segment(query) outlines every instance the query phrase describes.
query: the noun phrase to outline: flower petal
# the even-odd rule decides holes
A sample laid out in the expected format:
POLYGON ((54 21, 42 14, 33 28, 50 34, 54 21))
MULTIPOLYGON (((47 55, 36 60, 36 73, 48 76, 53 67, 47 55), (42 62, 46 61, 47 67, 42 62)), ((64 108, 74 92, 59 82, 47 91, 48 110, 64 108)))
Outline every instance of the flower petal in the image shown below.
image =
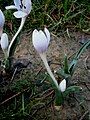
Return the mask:
POLYGON ((32 41, 35 48, 39 53, 38 47, 39 41, 39 32, 35 29, 32 34, 32 41))
POLYGON ((7 49, 8 45, 8 37, 6 33, 3 33, 1 37, 1 47, 3 50, 7 49))
POLYGON ((39 33, 39 46, 38 44, 40 52, 42 53, 46 51, 48 46, 48 42, 46 37, 43 31, 40 30, 39 33))
POLYGON ((61 92, 64 92, 66 89, 66 80, 64 78, 59 85, 59 90, 60 88, 61 92))
POLYGON ((2 29, 4 25, 5 22, 5 18, 3 13, 0 9, 0 29, 2 29))
POLYGON ((17 9, 20 10, 21 9, 20 6, 22 6, 21 0, 14 0, 14 3, 17 9))
POLYGON ((26 13, 22 11, 17 11, 13 13, 16 18, 22 18, 27 16, 27 13, 26 13))
POLYGON ((4 7, 8 10, 9 9, 16 9, 18 8, 14 5, 12 5, 4 7))
POLYGON ((46 51, 48 46, 47 38, 46 37, 44 33, 42 33, 44 32, 40 30, 39 33, 36 29, 35 31, 34 29, 32 37, 33 43, 34 46, 37 51, 37 52, 42 53, 46 51))
POLYGON ((48 29, 46 28, 44 28, 44 31, 48 40, 48 45, 50 41, 50 33, 48 29))
POLYGON ((31 12, 32 6, 31 0, 24 0, 22 1, 25 8, 24 7, 24 11, 28 14, 31 12))

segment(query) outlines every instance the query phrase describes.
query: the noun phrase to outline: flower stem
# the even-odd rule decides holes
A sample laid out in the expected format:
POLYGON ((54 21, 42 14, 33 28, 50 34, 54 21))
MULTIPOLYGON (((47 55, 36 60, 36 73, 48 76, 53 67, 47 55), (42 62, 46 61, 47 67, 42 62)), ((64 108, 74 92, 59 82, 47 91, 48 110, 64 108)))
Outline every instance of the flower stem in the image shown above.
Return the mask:
POLYGON ((4 49, 3 51, 5 59, 9 58, 8 57, 7 53, 7 49, 4 49))
POLYGON ((55 100, 55 105, 58 106, 62 105, 64 101, 63 93, 59 90, 55 90, 55 97, 56 95, 55 100))
POLYGON ((53 82, 59 91, 59 89, 57 81, 54 76, 49 66, 46 58, 46 54, 45 53, 41 53, 43 54, 40 54, 41 59, 42 59, 47 70, 47 71, 51 77, 53 81, 53 82))
POLYGON ((24 115, 25 106, 24 108, 24 93, 22 93, 22 109, 24 115))
POLYGON ((10 51, 12 44, 13 46, 13 43, 18 35, 22 29, 24 25, 26 18, 27 17, 25 17, 21 19, 21 23, 19 29, 18 30, 12 39, 8 48, 8 58, 9 56, 10 51))

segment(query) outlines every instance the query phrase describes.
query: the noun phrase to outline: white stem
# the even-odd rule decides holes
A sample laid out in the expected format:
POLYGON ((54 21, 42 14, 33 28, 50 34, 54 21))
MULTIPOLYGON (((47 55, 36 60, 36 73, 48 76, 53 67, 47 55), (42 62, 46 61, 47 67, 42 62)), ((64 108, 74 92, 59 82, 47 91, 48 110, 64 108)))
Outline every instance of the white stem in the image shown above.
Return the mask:
POLYGON ((9 55, 10 49, 14 41, 22 29, 24 25, 26 18, 27 17, 25 17, 21 19, 21 23, 19 29, 18 30, 12 39, 8 48, 8 57, 9 55))
MULTIPOLYGON (((1 37, 1 36, 3 32, 3 28, 0 28, 0 39, 1 37)), ((1 43, 0 42, 0 44, 1 44, 1 43)))
POLYGON ((49 66, 46 58, 46 54, 45 53, 41 53, 43 54, 40 54, 41 59, 42 59, 47 70, 47 71, 51 77, 54 83, 57 88, 58 89, 59 89, 57 81, 54 76, 49 66))
POLYGON ((7 49, 4 49, 3 51, 5 59, 5 61, 8 57, 7 53, 7 49))

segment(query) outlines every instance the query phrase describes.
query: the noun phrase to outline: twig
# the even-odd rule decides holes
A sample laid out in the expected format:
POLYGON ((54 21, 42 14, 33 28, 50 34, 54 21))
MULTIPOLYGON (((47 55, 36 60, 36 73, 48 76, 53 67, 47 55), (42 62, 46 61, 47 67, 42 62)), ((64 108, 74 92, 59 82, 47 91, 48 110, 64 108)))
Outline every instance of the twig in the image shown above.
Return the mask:
POLYGON ((41 96, 45 95, 45 94, 49 93, 54 89, 50 88, 48 89, 41 94, 41 96))
POLYGON ((88 69, 86 64, 88 57, 89 56, 87 56, 84 61, 84 65, 87 71, 87 69, 88 69))
POLYGON ((51 91, 51 92, 46 95, 41 98, 44 99, 45 99, 50 96, 54 93, 54 90, 51 91))
POLYGON ((84 61, 84 64, 86 71, 87 69, 89 73, 90 71, 87 66, 87 64, 86 66, 87 62, 88 56, 87 56, 84 61))
POLYGON ((11 84, 17 71, 17 68, 15 68, 14 72, 10 81, 11 84))
POLYGON ((88 111, 87 110, 79 120, 83 120, 85 116, 90 112, 88 111))
POLYGON ((7 86, 7 90, 14 79, 15 75, 17 71, 17 68, 15 68, 14 72, 10 81, 7 86))
POLYGON ((43 69, 43 67, 41 67, 39 71, 36 73, 35 77, 39 75, 39 74, 43 69))
POLYGON ((48 106, 54 101, 55 97, 53 97, 50 101, 42 106, 41 106, 34 111, 32 115, 29 115, 29 116, 28 120, 32 120, 31 119, 39 110, 44 108, 48 106))
POLYGON ((84 81, 83 83, 86 87, 88 90, 89 92, 90 90, 90 89, 84 81))
POLYGON ((28 88, 26 89, 22 90, 24 91, 19 92, 16 94, 12 96, 4 101, 0 103, 0 105, 2 105, 12 99, 16 97, 27 90, 28 90, 28 88))

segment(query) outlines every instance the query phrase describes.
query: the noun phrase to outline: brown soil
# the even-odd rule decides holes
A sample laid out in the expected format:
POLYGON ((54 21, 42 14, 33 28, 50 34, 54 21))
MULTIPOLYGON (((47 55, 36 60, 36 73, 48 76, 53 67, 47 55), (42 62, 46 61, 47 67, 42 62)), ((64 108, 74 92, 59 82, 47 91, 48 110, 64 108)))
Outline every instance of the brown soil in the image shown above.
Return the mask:
MULTIPOLYGON (((88 119, 90 118, 86 117, 89 112, 90 108, 90 48, 88 48, 81 56, 78 62, 77 68, 73 76, 72 81, 74 83, 76 83, 82 87, 83 91, 82 97, 83 95, 85 98, 85 103, 84 101, 85 107, 84 109, 79 105, 82 104, 72 100, 71 98, 70 102, 66 102, 64 105, 64 106, 59 107, 55 106, 49 106, 38 111, 36 115, 37 120, 58 120, 90 120, 88 119)), ((58 37, 51 33, 51 40, 50 45, 47 51, 47 55, 48 61, 51 61, 51 65, 50 66, 52 70, 52 71, 57 70, 62 66, 63 62, 64 55, 65 53, 67 54, 69 59, 73 57, 74 53, 83 45, 79 42, 84 42, 90 38, 90 35, 85 35, 84 33, 76 32, 70 32, 70 38, 66 35, 68 34, 63 34, 62 36, 58 37)), ((44 69, 44 66, 38 54, 35 50, 32 44, 31 35, 31 33, 23 33, 20 37, 21 41, 16 51, 15 56, 16 61, 17 59, 21 61, 25 64, 25 61, 30 61, 37 72, 38 72, 39 68, 43 66, 44 69)))

